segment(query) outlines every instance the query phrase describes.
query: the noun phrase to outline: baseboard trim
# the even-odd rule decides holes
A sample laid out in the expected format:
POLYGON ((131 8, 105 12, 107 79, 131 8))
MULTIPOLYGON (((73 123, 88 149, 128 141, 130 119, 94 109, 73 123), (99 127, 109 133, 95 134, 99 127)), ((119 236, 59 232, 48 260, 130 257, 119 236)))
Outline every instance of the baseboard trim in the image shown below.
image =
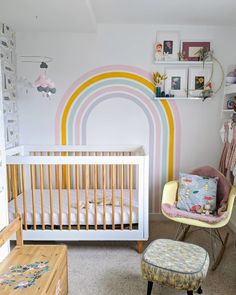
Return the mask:
POLYGON ((149 220, 150 222, 159 221, 167 221, 168 219, 161 213, 149 213, 149 220))

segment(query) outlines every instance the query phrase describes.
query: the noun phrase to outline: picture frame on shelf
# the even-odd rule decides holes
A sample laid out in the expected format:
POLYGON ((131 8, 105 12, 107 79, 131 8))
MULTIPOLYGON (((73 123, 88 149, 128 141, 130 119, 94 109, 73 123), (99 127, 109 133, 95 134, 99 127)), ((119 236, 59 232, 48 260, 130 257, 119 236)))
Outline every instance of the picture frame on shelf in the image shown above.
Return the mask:
POLYGON ((188 77, 188 69, 186 68, 166 68, 165 71, 166 76, 167 74, 167 78, 165 81, 165 93, 171 96, 172 95, 174 95, 176 97, 187 97, 188 95, 188 83, 187 85, 188 77))
POLYGON ((178 61, 179 59, 178 55, 180 46, 180 43, 179 32, 175 31, 158 31, 156 36, 155 53, 155 61, 178 61), (162 52, 157 55, 157 45, 159 45, 159 49, 161 47, 162 52))
POLYGON ((211 51, 211 42, 209 41, 181 41, 181 55, 184 61, 199 61, 199 57, 197 53, 201 50, 203 49, 207 51, 211 51))
POLYGON ((203 68, 199 68, 193 67, 189 69, 188 83, 189 87, 188 92, 189 96, 194 97, 201 97, 202 92, 205 88, 206 84, 210 81, 211 75, 211 69, 207 67, 203 68))

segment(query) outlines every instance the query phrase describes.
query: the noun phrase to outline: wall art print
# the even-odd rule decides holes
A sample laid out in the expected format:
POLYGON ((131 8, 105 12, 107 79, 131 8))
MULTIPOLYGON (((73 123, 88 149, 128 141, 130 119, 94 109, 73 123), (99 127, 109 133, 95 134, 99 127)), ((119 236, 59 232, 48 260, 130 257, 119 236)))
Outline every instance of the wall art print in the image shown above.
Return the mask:
POLYGON ((16 104, 16 59, 15 34, 11 28, 5 24, 0 23, 0 78, 2 75, 2 88, 3 104, 5 124, 5 142, 6 148, 10 148, 16 146, 18 143, 18 132, 19 134, 18 125, 18 114, 16 104))

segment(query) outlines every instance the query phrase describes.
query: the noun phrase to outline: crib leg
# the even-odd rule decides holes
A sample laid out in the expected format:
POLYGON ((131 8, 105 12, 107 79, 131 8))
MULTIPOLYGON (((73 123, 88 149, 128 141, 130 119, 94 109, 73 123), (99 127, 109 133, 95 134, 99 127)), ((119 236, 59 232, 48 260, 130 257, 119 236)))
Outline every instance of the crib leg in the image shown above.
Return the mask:
POLYGON ((137 241, 137 251, 140 255, 143 251, 143 241, 137 241))

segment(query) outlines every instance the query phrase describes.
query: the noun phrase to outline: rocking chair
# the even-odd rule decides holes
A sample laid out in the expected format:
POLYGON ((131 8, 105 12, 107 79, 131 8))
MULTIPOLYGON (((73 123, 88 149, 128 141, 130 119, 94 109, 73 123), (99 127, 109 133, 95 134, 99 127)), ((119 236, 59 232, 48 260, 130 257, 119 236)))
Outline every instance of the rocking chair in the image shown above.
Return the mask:
MULTIPOLYGON (((194 219, 183 217, 173 217, 169 215, 165 212, 163 204, 167 204, 171 206, 174 206, 177 199, 178 187, 178 181, 172 181, 165 184, 163 192, 162 201, 162 211, 163 215, 172 220, 176 222, 180 223, 176 235, 175 239, 182 241, 184 240, 191 226, 198 227, 202 228, 210 234, 211 242, 212 255, 213 261, 212 270, 215 270, 221 262, 226 246, 229 237, 229 233, 228 231, 223 239, 221 235, 219 229, 227 225, 230 219, 233 208, 234 200, 236 196, 236 187, 230 185, 229 190, 227 205, 227 213, 226 218, 222 219, 218 222, 214 223, 209 223, 194 219), (216 255, 215 251, 216 247, 216 241, 220 241, 221 247, 217 255, 216 255)), ((215 169, 219 177, 224 180, 224 176, 220 172, 215 169)), ((196 170, 191 173, 197 174, 196 170)), ((219 181, 218 186, 223 183, 219 181)), ((211 174, 207 176, 212 176, 211 174)))

